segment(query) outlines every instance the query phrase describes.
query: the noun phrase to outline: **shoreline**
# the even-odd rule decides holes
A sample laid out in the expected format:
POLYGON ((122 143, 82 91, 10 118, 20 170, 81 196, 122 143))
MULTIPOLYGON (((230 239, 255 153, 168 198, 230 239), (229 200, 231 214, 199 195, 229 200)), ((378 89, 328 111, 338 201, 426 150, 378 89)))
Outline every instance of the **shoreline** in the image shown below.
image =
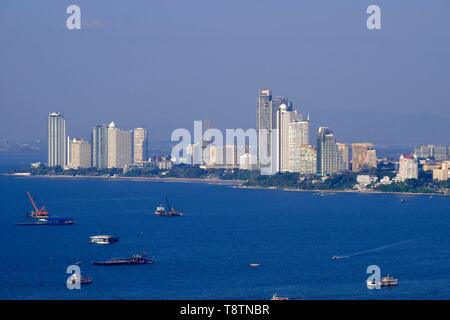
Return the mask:
POLYGON ((239 189, 265 190, 275 190, 289 192, 305 192, 321 194, 322 193, 326 194, 341 193, 365 194, 370 195, 395 195, 418 196, 446 196, 450 196, 450 194, 434 193, 425 193, 421 192, 416 193, 412 192, 386 192, 373 190, 371 191, 345 190, 315 190, 297 189, 287 188, 269 187, 249 186, 245 186, 239 185, 241 186, 234 186, 234 188, 239 189))
POLYGON ((380 195, 386 194, 393 195, 420 196, 450 196, 450 194, 414 192, 387 192, 372 190, 361 191, 355 190, 310 190, 275 187, 247 186, 242 185, 247 181, 241 180, 223 180, 215 178, 211 179, 201 178, 186 178, 168 177, 164 178, 158 177, 126 177, 118 176, 114 177, 104 176, 78 176, 56 175, 45 175, 25 176, 3 173, 2 176, 7 176, 21 178, 61 179, 100 179, 112 181, 116 181, 120 180, 125 181, 153 182, 174 183, 196 183, 228 186, 237 189, 264 190, 273 190, 289 192, 305 192, 321 194, 344 193, 364 194, 373 195, 371 194, 380 195))
POLYGON ((155 177, 130 177, 118 176, 114 177, 106 176, 79 176, 57 175, 29 175, 31 176, 8 174, 2 174, 2 175, 11 177, 22 178, 30 178, 53 179, 100 179, 112 181, 122 180, 125 181, 157 182, 161 182, 186 183, 197 183, 217 185, 221 185, 236 186, 240 185, 246 181, 240 180, 224 180, 213 178, 215 179, 195 178, 185 178, 169 177, 165 178, 155 177))

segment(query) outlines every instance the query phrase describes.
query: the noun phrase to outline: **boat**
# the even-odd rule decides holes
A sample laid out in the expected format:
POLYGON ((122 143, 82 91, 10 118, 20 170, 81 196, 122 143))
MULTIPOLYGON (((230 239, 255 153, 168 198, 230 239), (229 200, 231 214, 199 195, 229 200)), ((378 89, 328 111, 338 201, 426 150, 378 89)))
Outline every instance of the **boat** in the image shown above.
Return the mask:
POLYGON ((381 286, 398 286, 398 279, 392 278, 394 277, 387 276, 382 278, 381 281, 381 286))
MULTIPOLYGON (((85 285, 92 284, 93 282, 93 278, 91 277, 86 277, 81 275, 80 278, 80 285, 85 285)), ((76 274, 71 275, 68 280, 72 285, 75 285, 77 281, 78 277, 76 274)))
POLYGON ((157 216, 173 217, 178 216, 182 216, 183 214, 175 209, 173 206, 171 206, 167 198, 166 199, 166 207, 165 207, 161 204, 157 207, 154 213, 157 216))
POLYGON ((89 242, 91 244, 106 245, 115 243, 119 241, 119 238, 111 236, 112 235, 98 235, 94 236, 91 236, 89 242))
POLYGON ((260 266, 260 264, 256 263, 253 263, 249 264, 250 269, 251 268, 255 268, 260 266))
POLYGON ((68 225, 72 225, 76 222, 71 218, 49 218, 45 219, 41 218, 36 221, 24 222, 18 223, 15 225, 20 226, 59 226, 68 225))
POLYGON ((368 280, 367 281, 367 287, 370 288, 379 288, 384 287, 397 286, 398 284, 398 279, 388 276, 381 278, 381 280, 379 281, 374 280, 376 279, 368 280))
POLYGON ((107 266, 128 265, 132 265, 149 264, 154 263, 152 259, 142 255, 133 255, 132 257, 128 258, 114 258, 109 260, 101 261, 94 262, 94 265, 103 266, 107 266))
POLYGON ((275 300, 279 301, 284 300, 289 300, 289 298, 287 297, 280 297, 276 294, 278 293, 275 293, 270 300, 275 300))
POLYGON ((44 205, 40 208, 38 208, 30 192, 27 192, 27 195, 32 205, 33 209, 28 215, 29 217, 36 218, 48 218, 49 216, 49 214, 44 205))

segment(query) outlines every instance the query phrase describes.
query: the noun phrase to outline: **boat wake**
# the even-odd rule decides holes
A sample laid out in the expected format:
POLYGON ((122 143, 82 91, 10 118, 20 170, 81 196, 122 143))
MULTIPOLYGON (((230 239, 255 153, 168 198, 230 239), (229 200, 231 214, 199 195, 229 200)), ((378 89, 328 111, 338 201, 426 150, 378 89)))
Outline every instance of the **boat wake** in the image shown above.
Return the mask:
POLYGON ((344 259, 362 255, 369 254, 375 252, 381 251, 389 248, 407 243, 419 240, 420 239, 411 239, 407 240, 402 241, 389 244, 379 247, 362 251, 352 253, 344 255, 336 255, 331 258, 333 259, 344 259))

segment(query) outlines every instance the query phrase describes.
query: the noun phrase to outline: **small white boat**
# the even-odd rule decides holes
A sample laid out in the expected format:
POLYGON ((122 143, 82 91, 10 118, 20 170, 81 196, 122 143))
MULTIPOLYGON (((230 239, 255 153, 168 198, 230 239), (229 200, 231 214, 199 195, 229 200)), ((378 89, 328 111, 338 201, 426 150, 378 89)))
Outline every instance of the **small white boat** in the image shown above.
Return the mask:
POLYGON ((398 284, 398 279, 393 278, 388 275, 387 277, 383 277, 381 280, 381 285, 384 286, 397 286, 398 284))
POLYGON ((110 235, 98 235, 90 237, 90 243, 93 244, 105 245, 110 244, 117 242, 118 242, 119 239, 110 235))
POLYGON ((279 301, 284 300, 289 300, 289 298, 287 297, 279 297, 276 292, 272 297, 271 300, 275 300, 279 301))
POLYGON ((251 268, 255 268, 260 266, 260 264, 256 263, 253 263, 249 264, 250 269, 251 268))

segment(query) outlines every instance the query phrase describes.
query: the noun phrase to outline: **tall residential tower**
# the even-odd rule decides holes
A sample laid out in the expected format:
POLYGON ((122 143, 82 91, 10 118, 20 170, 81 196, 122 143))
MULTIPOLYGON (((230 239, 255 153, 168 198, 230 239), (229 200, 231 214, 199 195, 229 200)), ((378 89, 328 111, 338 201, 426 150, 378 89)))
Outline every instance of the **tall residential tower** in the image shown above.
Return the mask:
POLYGON ((345 170, 345 166, 344 164, 342 155, 339 149, 335 139, 334 134, 331 130, 325 127, 320 127, 318 132, 317 147, 317 174, 322 176, 329 175, 340 172, 345 170))
POLYGON ((103 169, 108 167, 108 125, 98 125, 92 129, 92 166, 99 169, 103 169))
POLYGON ((147 129, 143 128, 136 128, 133 132, 133 162, 137 163, 141 163, 148 160, 148 133, 147 129))
POLYGON ((256 116, 257 121, 256 126, 258 137, 258 148, 257 146, 258 165, 262 174, 271 174, 275 173, 277 168, 276 161, 276 146, 277 142, 274 138, 274 134, 276 127, 276 121, 277 109, 274 107, 272 99, 272 93, 271 89, 260 89, 257 101, 256 116))
POLYGON ((65 120, 62 114, 58 113, 50 113, 48 119, 48 166, 51 167, 61 166, 62 168, 66 163, 66 131, 65 120))

